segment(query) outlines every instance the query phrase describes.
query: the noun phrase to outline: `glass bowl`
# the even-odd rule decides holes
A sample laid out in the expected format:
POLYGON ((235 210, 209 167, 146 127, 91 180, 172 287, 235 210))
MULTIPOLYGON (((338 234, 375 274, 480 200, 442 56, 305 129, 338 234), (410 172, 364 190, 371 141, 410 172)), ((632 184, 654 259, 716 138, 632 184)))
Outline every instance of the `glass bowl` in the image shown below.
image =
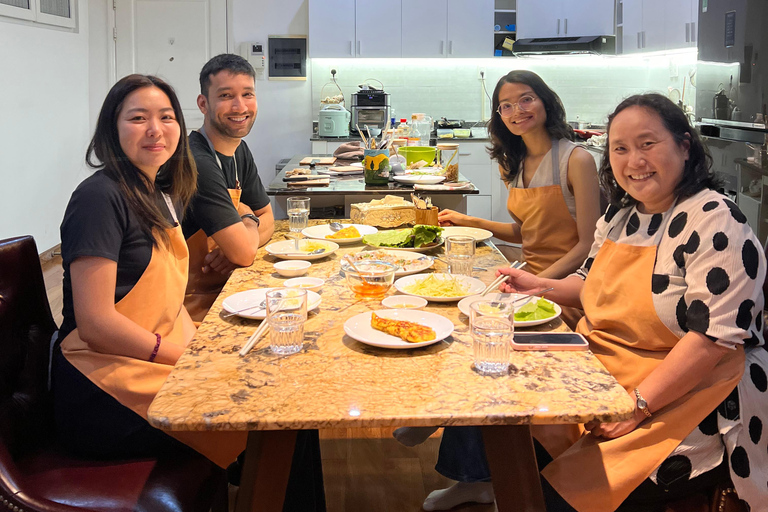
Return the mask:
POLYGON ((386 262, 373 260, 356 263, 356 268, 359 273, 353 268, 349 268, 345 273, 348 286, 354 292, 356 296, 364 298, 380 298, 384 296, 391 287, 394 281, 395 273, 398 268, 397 266, 386 262))

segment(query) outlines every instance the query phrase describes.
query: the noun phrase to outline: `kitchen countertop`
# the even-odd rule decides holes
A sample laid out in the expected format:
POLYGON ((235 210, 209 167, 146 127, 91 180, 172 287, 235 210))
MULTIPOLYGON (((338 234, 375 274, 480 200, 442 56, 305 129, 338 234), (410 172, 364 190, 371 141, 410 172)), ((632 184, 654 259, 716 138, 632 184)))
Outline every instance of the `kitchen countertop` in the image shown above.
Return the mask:
MULTIPOLYGON (((430 141, 430 146, 434 146, 438 143, 463 142, 487 142, 491 139, 487 137, 472 137, 462 138, 458 137, 446 138, 436 138, 436 136, 431 136, 430 141)), ((336 137, 323 137, 313 133, 309 141, 343 142, 360 141, 360 136, 336 137)))
MULTIPOLYGON (((386 185, 366 185, 362 174, 351 176, 332 177, 329 186, 305 187, 290 185, 283 181, 287 171, 297 168, 308 168, 309 166, 299 164, 300 160, 308 155, 298 155, 291 159, 266 188, 267 194, 271 196, 285 196, 294 195, 298 192, 314 195, 374 195, 389 194, 409 196, 414 190, 412 185, 395 182, 390 182, 386 185)), ((479 194, 479 190, 473 185, 473 189, 457 190, 437 190, 423 191, 433 195, 469 195, 479 194)), ((464 176, 459 173, 459 181, 470 181, 464 176)), ((329 155, 310 155, 312 156, 327 156, 329 155)))

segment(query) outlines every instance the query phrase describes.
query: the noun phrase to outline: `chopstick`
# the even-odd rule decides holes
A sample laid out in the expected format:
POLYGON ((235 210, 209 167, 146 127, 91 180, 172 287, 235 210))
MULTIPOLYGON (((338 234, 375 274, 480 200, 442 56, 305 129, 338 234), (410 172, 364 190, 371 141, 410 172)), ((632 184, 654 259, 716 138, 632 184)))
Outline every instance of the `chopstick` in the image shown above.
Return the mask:
MULTIPOLYGON (((503 274, 495 279, 479 296, 483 297, 491 291, 495 289, 504 281, 510 276, 503 274)), ((518 261, 517 260, 509 265, 513 268, 518 269, 523 268, 528 262, 523 262, 518 265, 518 261)))
POLYGON ((355 125, 359 134, 360 135, 366 149, 368 148, 368 141, 367 141, 365 136, 360 129, 359 125, 355 124, 357 125, 355 125))
POLYGON ((266 319, 264 319, 257 329, 242 348, 239 352, 239 356, 244 356, 249 353, 251 349, 255 346, 256 342, 268 331, 268 323, 266 319))

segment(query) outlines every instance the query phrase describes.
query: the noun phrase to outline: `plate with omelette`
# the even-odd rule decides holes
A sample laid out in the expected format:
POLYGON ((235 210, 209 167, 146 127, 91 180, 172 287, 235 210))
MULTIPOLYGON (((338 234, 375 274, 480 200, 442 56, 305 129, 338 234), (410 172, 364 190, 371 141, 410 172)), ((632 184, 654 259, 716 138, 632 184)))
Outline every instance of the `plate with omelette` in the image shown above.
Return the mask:
POLYGON ((453 322, 437 314, 419 310, 385 309, 362 313, 349 318, 344 325, 344 330, 347 335, 360 342, 377 347, 393 349, 408 349, 422 347, 436 343, 450 336, 454 329, 453 322))
POLYGON ((342 224, 342 229, 337 232, 332 231, 329 224, 320 224, 314 226, 308 227, 302 230, 302 234, 307 238, 323 240, 330 240, 340 245, 358 243, 366 235, 376 234, 379 230, 375 227, 361 224, 342 224))

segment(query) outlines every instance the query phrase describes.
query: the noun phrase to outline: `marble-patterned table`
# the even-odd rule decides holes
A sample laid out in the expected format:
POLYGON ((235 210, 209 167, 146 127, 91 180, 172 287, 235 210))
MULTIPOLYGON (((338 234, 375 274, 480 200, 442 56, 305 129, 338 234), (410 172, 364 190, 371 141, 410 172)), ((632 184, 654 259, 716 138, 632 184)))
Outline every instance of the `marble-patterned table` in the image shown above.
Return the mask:
MULTIPOLYGON (((274 436, 304 429, 401 426, 482 425, 499 510, 522 510, 521 503, 531 503, 529 510, 544 510, 530 433, 530 424, 578 424, 597 418, 605 422, 627 419, 635 408, 625 391, 590 352, 513 352, 510 374, 502 377, 483 376, 472 370, 472 347, 467 318, 453 303, 430 303, 426 309, 450 319, 456 328, 451 336, 435 345, 411 350, 391 350, 365 345, 344 335, 343 322, 358 313, 382 308, 379 300, 355 298, 339 271, 342 255, 364 249, 360 244, 342 247, 331 256, 313 262, 308 275, 325 279, 320 308, 310 313, 305 328, 305 348, 298 354, 280 357, 271 354, 266 337, 244 358, 237 353, 260 322, 222 315, 222 299, 239 291, 263 287, 279 287, 285 280, 271 268, 277 260, 261 248, 253 265, 235 271, 151 406, 148 419, 154 426, 168 430, 250 430, 244 476, 252 474, 256 464, 266 464, 261 448, 274 436)), ((495 269, 508 264, 489 240, 478 244, 475 265, 488 269, 474 275, 487 283, 493 281, 495 269)), ((238 499, 238 510, 281 510, 282 504, 264 504, 245 480, 238 499)), ((559 319, 534 329, 541 330, 569 330, 559 319)), ((274 241, 287 231, 286 221, 277 221, 274 241)), ((437 260, 431 271, 445 271, 445 265, 437 260)), ((442 248, 433 250, 432 254, 442 254, 442 248)))

